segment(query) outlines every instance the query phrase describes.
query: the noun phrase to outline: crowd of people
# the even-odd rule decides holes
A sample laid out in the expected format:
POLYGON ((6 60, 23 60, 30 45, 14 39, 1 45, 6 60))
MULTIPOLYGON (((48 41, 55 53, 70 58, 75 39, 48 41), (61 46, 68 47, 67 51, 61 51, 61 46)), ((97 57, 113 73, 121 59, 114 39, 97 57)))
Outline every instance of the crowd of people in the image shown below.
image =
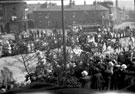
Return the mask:
MULTIPOLYGON (((8 54, 22 54, 27 53, 36 52, 38 58, 38 62, 35 71, 27 75, 26 76, 26 81, 34 82, 39 81, 43 82, 47 82, 55 84, 62 86, 68 87, 89 88, 99 90, 108 90, 113 89, 115 90, 124 88, 135 83, 135 72, 134 49, 134 36, 133 31, 129 28, 124 29, 126 30, 118 30, 118 31, 110 29, 100 28, 98 30, 95 34, 84 33, 82 28, 77 29, 79 28, 75 29, 67 30, 66 41, 66 62, 64 58, 63 59, 62 44, 63 44, 62 35, 60 30, 54 30, 50 33, 48 33, 43 30, 38 30, 34 31, 30 30, 22 33, 23 34, 19 36, 21 41, 17 42, 12 42, 14 41, 7 42, 8 46, 12 48, 8 49, 8 54), (45 50, 45 54, 41 52, 45 50), (124 40, 129 40, 125 42, 124 40), (13 44, 13 46, 10 45, 13 44), (39 50, 41 51, 36 51, 39 50), (56 51, 55 53, 53 52, 56 51)), ((4 44, 2 44, 3 49, 5 49, 4 44)))
MULTIPOLYGON (((24 31, 19 35, 20 39, 19 41, 13 40, 1 40, 0 43, 0 56, 15 55, 22 53, 29 52, 29 53, 34 52, 37 50, 46 50, 50 48, 51 49, 60 48, 63 42, 62 35, 62 34, 61 30, 55 30, 57 29, 51 31, 43 30, 30 30, 24 31), (23 51, 22 49, 23 47, 23 51)), ((73 47, 76 45, 80 45, 84 48, 89 50, 92 48, 97 47, 102 48, 106 46, 110 45, 114 47, 121 45, 122 41, 121 43, 122 37, 123 39, 127 38, 127 40, 131 41, 134 39, 133 36, 134 35, 132 31, 128 28, 124 30, 120 30, 116 31, 117 30, 106 29, 100 28, 97 30, 99 31, 94 34, 88 34, 84 32, 83 31, 81 28, 79 28, 74 29, 66 30, 67 33, 66 38, 66 45, 70 47, 72 46, 73 47), (128 39, 129 37, 130 39, 130 40, 128 39)))
POLYGON ((120 32, 119 32, 107 30, 103 30, 94 35, 84 34, 80 32, 81 30, 76 33, 73 31, 66 33, 68 34, 67 39, 67 49, 71 48, 72 50, 68 51, 68 49, 66 55, 68 61, 64 61, 63 56, 63 55, 60 51, 59 53, 54 55, 51 50, 47 50, 45 55, 43 55, 41 51, 37 52, 39 59, 39 61, 36 68, 36 71, 26 76, 27 80, 31 80, 31 82, 40 81, 53 83, 61 86, 72 87, 78 87, 89 88, 99 90, 108 90, 113 89, 115 90, 124 88, 135 83, 135 70, 134 51, 133 47, 134 41, 134 37, 132 31, 128 28, 125 32, 124 30, 120 32), (123 44, 121 44, 120 39, 123 38, 128 38, 131 43, 127 43, 126 47, 125 48, 123 44), (97 48, 97 50, 91 50, 94 49, 97 48))
MULTIPOLYGON (((84 52, 79 56, 75 55, 74 58, 77 58, 73 60, 69 60, 71 58, 68 58, 68 61, 65 63, 66 62, 62 60, 62 57, 60 57, 56 59, 53 59, 52 56, 50 61, 48 54, 45 55, 45 59, 42 53, 43 52, 38 52, 39 62, 38 63, 36 69, 36 71, 27 76, 26 75, 27 80, 31 80, 31 82, 41 81, 42 82, 47 82, 55 84, 62 86, 68 87, 87 88, 89 88, 99 90, 108 90, 112 89, 115 90, 122 89, 130 85, 133 85, 135 82, 135 77, 134 79, 135 73, 135 64, 132 57, 134 55, 129 52, 122 52, 118 54, 110 54, 112 55, 107 54, 103 56, 99 55, 97 55, 91 56, 90 53, 84 52)), ((67 54, 67 56, 70 55, 72 54, 67 54)))

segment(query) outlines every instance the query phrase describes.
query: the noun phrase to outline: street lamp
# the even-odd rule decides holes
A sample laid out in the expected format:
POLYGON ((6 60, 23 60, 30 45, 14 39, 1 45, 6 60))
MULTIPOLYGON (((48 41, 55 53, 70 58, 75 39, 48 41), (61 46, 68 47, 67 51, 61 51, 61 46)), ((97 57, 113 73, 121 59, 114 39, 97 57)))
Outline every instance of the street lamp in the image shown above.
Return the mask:
POLYGON ((110 25, 112 28, 113 24, 114 14, 112 12, 110 15, 110 25))
POLYGON ((27 19, 27 14, 28 8, 26 8, 25 11, 25 19, 27 19))
POLYGON ((97 24, 97 0, 95 0, 95 24, 97 24))
POLYGON ((28 28, 28 17, 27 16, 28 8, 25 8, 25 14, 24 19, 26 20, 25 23, 25 32, 28 28))
POLYGON ((135 0, 134 1, 134 12, 135 10, 135 0))

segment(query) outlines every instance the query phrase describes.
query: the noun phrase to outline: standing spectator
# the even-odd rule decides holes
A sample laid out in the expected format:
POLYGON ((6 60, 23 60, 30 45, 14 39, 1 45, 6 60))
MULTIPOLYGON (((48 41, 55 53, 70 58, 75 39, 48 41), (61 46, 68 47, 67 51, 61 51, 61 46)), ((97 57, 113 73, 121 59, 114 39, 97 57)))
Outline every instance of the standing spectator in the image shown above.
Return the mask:
POLYGON ((92 81, 91 88, 94 89, 101 90, 103 88, 104 80, 99 68, 95 68, 93 78, 92 76, 92 81))
POLYGON ((88 76, 88 72, 86 71, 84 71, 80 74, 82 74, 81 83, 82 81, 82 87, 85 88, 90 88, 91 86, 91 78, 92 77, 88 76))
POLYGON ((113 73, 113 69, 114 65, 113 62, 109 61, 111 62, 106 62, 106 68, 104 73, 105 85, 106 89, 109 90, 110 90, 111 84, 111 80, 113 73))
POLYGON ((127 82, 126 81, 125 79, 128 73, 127 69, 126 71, 127 67, 125 64, 122 64, 121 66, 120 73, 120 77, 119 81, 120 81, 119 85, 119 89, 121 89, 125 87, 127 82))

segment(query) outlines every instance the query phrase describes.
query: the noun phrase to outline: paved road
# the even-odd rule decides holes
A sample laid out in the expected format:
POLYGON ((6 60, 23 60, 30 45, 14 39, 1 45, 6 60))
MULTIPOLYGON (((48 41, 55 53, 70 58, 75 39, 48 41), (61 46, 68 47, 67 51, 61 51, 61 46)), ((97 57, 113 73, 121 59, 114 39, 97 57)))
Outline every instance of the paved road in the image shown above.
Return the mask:
POLYGON ((135 85, 127 87, 126 89, 114 91, 99 91, 90 89, 80 88, 72 88, 60 87, 56 85, 51 84, 43 82, 36 82, 34 83, 33 83, 29 85, 22 88, 19 88, 13 89, 7 92, 6 94, 135 94, 132 92, 135 92, 134 88, 135 86, 135 85))

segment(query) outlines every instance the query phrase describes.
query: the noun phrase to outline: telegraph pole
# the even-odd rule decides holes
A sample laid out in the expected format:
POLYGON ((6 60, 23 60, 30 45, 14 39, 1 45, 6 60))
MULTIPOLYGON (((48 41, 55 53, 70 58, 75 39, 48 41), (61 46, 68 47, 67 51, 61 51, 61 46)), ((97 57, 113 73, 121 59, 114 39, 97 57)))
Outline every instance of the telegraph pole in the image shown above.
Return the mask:
POLYGON ((62 12, 61 10, 62 16, 62 25, 63 39, 63 59, 64 63, 63 61, 64 65, 64 69, 66 69, 66 64, 67 60, 66 55, 66 48, 65 35, 65 31, 64 18, 64 2, 65 1, 61 0, 61 8, 62 12))
MULTIPOLYGON (((134 15, 135 13, 135 0, 134 1, 134 15)), ((135 19, 134 17, 134 22, 135 20, 135 19)), ((135 15, 133 16, 135 17, 135 15)))
POLYGON ((97 0, 95 0, 95 24, 97 24, 97 0))
POLYGON ((119 19, 118 16, 118 0, 116 0, 116 23, 117 25, 119 21, 117 20, 119 19))
POLYGON ((134 1, 134 13, 135 11, 135 0, 134 1))

